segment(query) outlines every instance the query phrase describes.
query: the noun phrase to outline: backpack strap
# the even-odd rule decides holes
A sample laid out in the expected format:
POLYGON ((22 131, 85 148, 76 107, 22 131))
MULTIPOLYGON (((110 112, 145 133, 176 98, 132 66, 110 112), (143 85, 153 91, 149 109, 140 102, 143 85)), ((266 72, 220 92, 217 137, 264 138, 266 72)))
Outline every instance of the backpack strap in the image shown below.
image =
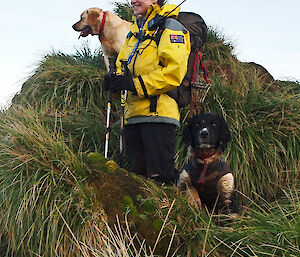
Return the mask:
POLYGON ((132 31, 129 31, 129 32, 126 37, 127 38, 129 39, 134 35, 132 31))
POLYGON ((148 26, 148 30, 152 31, 155 30, 154 34, 152 36, 148 35, 146 36, 142 36, 140 39, 139 36, 137 33, 135 34, 131 31, 130 30, 126 37, 128 39, 129 39, 133 36, 134 36, 140 40, 140 42, 147 40, 147 39, 154 40, 158 46, 162 33, 164 29, 165 20, 164 19, 160 19, 162 16, 158 15, 153 18, 153 19, 149 21, 148 26), (158 20, 160 18, 159 23, 158 20), (149 27, 150 25, 150 29, 149 27))

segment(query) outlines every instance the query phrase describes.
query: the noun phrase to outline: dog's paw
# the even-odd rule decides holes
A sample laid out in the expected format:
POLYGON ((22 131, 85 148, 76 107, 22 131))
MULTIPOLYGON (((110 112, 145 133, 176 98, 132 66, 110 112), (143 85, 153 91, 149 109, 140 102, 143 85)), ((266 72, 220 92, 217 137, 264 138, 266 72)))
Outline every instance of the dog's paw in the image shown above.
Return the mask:
POLYGON ((200 199, 199 196, 197 189, 194 187, 190 186, 186 188, 186 195, 188 203, 193 206, 199 209, 201 208, 202 204, 200 199))
POLYGON ((177 185, 177 187, 185 192, 186 198, 189 204, 194 206, 197 208, 201 208, 201 200, 200 200, 198 192, 196 188, 192 186, 191 179, 189 175, 186 170, 183 170, 180 174, 177 185))
POLYGON ((183 170, 180 174, 178 179, 177 186, 180 190, 186 190, 187 187, 191 185, 191 180, 189 175, 186 170, 183 170))

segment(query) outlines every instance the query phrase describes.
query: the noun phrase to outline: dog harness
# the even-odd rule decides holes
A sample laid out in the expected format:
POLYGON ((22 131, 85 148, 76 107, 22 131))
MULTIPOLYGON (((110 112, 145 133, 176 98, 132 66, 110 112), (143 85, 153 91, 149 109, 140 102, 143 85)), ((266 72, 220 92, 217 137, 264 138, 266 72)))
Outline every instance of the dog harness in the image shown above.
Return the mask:
POLYGON ((209 157, 207 157, 203 159, 204 163, 199 163, 196 159, 194 156, 188 163, 185 167, 186 172, 187 171, 191 178, 192 183, 197 185, 202 184, 203 184, 207 181, 204 179, 208 178, 208 182, 212 181, 210 180, 216 181, 220 179, 220 178, 228 173, 231 173, 231 171, 227 164, 222 160, 213 161, 212 163, 207 164, 206 160, 205 159, 209 157), (216 176, 212 177, 214 178, 209 178, 209 176, 217 171, 216 176))
POLYGON ((201 184, 205 183, 205 178, 207 170, 207 158, 209 158, 213 156, 215 153, 216 155, 216 151, 213 151, 215 152, 204 154, 205 153, 197 155, 196 158, 203 160, 203 168, 197 181, 198 185, 200 182, 201 184))

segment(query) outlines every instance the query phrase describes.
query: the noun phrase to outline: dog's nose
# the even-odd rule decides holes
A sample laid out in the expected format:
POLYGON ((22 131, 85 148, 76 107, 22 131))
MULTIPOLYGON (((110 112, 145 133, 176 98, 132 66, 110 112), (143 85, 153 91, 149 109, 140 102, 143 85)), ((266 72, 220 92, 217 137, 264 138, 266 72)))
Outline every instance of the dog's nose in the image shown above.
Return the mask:
POLYGON ((209 134, 208 131, 208 129, 206 128, 202 129, 200 132, 200 136, 203 138, 207 138, 209 134))

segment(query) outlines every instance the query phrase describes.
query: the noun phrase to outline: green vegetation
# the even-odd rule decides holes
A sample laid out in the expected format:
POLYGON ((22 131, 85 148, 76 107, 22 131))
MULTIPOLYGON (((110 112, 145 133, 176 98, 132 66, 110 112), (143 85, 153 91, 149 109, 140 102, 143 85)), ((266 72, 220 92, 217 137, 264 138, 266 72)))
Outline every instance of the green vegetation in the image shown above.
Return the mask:
POLYGON ((130 21, 132 19, 133 11, 131 7, 131 5, 128 0, 126 0, 126 3, 122 2, 114 2, 114 6, 115 5, 114 11, 117 15, 121 17, 125 20, 130 21))
MULTIPOLYGON (((233 53, 234 48, 218 31, 210 30, 209 39, 203 50, 205 59, 211 62, 210 79, 212 88, 205 101, 204 110, 224 115, 231 130, 233 139, 226 154, 227 160, 235 175, 239 201, 242 207, 241 216, 237 218, 209 214, 204 209, 198 210, 188 204, 183 194, 174 187, 161 186, 120 168, 114 161, 118 162, 119 99, 113 101, 112 124, 109 152, 110 160, 103 158, 106 115, 106 96, 101 87, 103 76, 106 72, 101 51, 91 52, 87 45, 73 55, 53 52, 45 56, 31 76, 23 85, 21 92, 15 96, 11 106, 0 114, 0 256, 191 256, 300 256, 300 208, 299 162, 300 156, 299 133, 300 117, 299 82, 283 81, 266 82, 253 66, 239 62, 233 53)), ((181 139, 182 129, 178 129, 176 167, 181 170, 187 158, 181 139)), ((182 111, 182 123, 186 122, 189 110, 182 111)), ((117 10, 123 10, 121 5, 116 5, 117 10)))

